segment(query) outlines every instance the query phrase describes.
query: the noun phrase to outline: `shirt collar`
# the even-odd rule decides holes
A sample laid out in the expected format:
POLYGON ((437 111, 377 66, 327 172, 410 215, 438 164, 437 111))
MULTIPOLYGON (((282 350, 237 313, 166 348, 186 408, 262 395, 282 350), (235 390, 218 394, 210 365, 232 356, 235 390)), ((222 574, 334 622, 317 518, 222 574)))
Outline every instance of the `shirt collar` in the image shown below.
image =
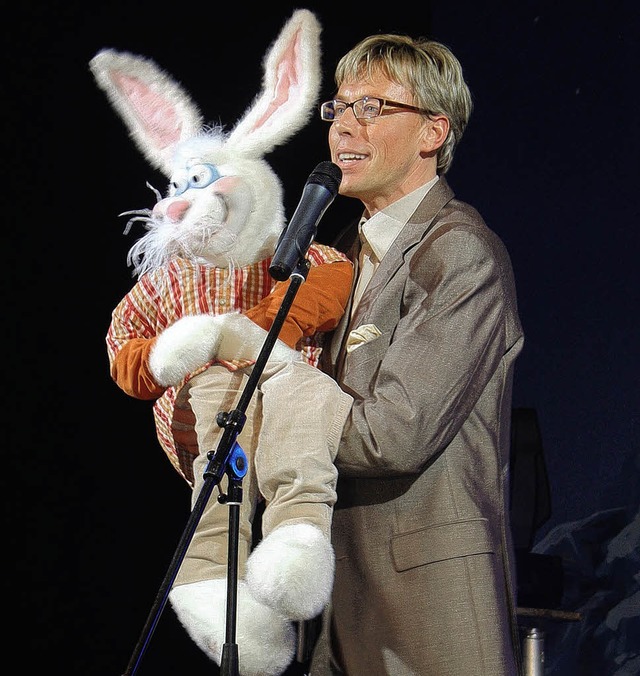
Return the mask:
POLYGON ((378 262, 382 260, 383 256, 388 252, 393 242, 404 227, 424 197, 440 178, 436 177, 407 195, 398 200, 368 219, 362 218, 359 223, 359 232, 361 240, 366 241, 371 248, 378 262))

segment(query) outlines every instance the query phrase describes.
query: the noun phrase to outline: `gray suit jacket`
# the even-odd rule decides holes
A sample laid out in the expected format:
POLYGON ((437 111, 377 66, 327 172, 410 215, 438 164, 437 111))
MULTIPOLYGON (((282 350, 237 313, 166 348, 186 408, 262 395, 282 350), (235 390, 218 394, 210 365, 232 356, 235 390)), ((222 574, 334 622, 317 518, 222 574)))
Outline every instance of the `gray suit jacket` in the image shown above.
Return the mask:
MULTIPOLYGON (((443 177, 425 197, 380 264, 351 320, 347 314, 324 351, 324 367, 355 400, 338 450, 338 500, 334 514, 333 537, 336 554, 336 576, 333 598, 312 666, 311 676, 342 672, 351 676, 500 676, 516 674, 517 630, 515 615, 515 578, 508 518, 509 445, 513 367, 523 343, 511 263, 504 246, 474 208, 456 199, 443 177), (332 658, 326 642, 330 622, 332 658), (347 341, 355 347, 346 352, 347 341)), ((350 232, 350 257, 356 261, 359 245, 355 227, 350 232)))

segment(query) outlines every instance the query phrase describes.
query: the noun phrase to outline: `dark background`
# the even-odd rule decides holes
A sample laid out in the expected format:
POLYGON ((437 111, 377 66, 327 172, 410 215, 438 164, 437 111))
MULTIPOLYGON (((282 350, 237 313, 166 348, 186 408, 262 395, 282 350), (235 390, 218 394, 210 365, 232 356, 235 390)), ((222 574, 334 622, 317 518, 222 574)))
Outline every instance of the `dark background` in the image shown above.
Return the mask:
MULTIPOLYGON (((131 400, 110 381, 104 340, 113 308, 133 283, 125 256, 135 237, 124 237, 121 212, 153 204, 146 180, 164 191, 164 180, 144 161, 89 72, 87 62, 103 46, 124 49, 153 58, 189 90, 209 121, 233 125, 259 90, 262 56, 296 5, 277 3, 251 8, 240 4, 173 4, 116 1, 109 3, 24 3, 3 18, 2 141, 4 248, 3 310, 9 340, 5 344, 3 479, 6 579, 5 654, 18 659, 18 674, 51 668, 70 675, 115 676, 125 670, 188 517, 190 491, 169 464, 156 441, 150 403, 131 400)), ((477 106, 448 178, 458 197, 475 205, 504 240, 513 258, 526 341, 516 372, 514 405, 536 411, 552 495, 552 513, 535 535, 535 552, 562 557, 565 567, 563 607, 582 613, 582 622, 552 624, 548 631, 547 674, 640 675, 639 506, 638 392, 639 292, 638 110, 640 11, 635 0, 547 2, 425 2, 417 6, 335 2, 307 2, 323 22, 324 99, 333 93, 332 73, 338 57, 369 33, 395 31, 426 35, 450 45, 462 62, 477 106)), ((309 172, 327 156, 326 126, 315 118, 298 136, 267 158, 283 179, 289 216, 294 210, 309 172)), ((177 625, 171 612, 164 613, 139 670, 140 674, 218 673, 177 625)), ((328 241, 334 229, 357 212, 357 206, 338 197, 320 226, 319 239, 328 241)))

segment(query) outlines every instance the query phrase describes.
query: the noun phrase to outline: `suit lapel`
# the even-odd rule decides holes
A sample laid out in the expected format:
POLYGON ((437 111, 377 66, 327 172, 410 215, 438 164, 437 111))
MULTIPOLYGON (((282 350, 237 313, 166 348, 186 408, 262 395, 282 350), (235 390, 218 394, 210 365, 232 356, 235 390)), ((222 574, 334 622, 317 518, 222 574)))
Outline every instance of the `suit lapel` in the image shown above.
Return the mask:
POLYGON ((353 305, 353 297, 358 275, 358 261, 360 249, 360 241, 357 235, 357 225, 347 229, 347 236, 343 233, 339 239, 343 247, 338 246, 339 250, 345 251, 347 256, 352 262, 354 266, 354 272, 351 291, 345 311, 333 333, 329 348, 330 352, 330 362, 334 367, 334 373, 338 374, 341 369, 344 353, 343 347, 347 337, 353 305))
POLYGON ((363 295, 353 315, 351 324, 347 327, 349 332, 352 328, 367 322, 367 318, 370 308, 382 289, 389 283, 402 267, 406 253, 410 250, 427 235, 436 224, 436 217, 443 207, 453 198, 454 194, 445 179, 441 177, 420 203, 382 260, 363 295))

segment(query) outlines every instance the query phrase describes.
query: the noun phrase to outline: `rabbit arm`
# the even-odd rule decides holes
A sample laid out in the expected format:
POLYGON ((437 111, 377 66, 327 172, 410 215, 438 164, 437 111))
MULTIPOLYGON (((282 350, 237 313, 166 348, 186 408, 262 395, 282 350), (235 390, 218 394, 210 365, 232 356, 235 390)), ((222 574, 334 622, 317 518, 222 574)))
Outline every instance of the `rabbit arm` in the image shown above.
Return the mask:
POLYGON ((224 323, 222 316, 197 315, 182 317, 155 338, 133 338, 125 343, 114 358, 111 369, 112 378, 128 395, 141 399, 154 399, 162 395, 168 386, 176 386, 189 375, 213 360, 221 340, 224 323))
MULTIPOLYGON (((129 395, 141 399, 153 399, 162 395, 166 386, 158 384, 157 378, 169 384, 175 384, 214 357, 222 329, 222 318, 206 317, 186 317, 177 322, 178 328, 164 330, 160 347, 155 355, 154 369, 150 368, 149 360, 158 338, 134 338, 127 341, 114 356, 111 368, 111 376, 118 386, 129 395), (192 329, 194 335, 187 335, 192 329)), ((302 337, 310 336, 319 331, 328 331, 335 328, 344 311, 350 293, 353 271, 351 263, 344 261, 323 264, 311 268, 306 280, 299 289, 279 334, 280 340, 291 348, 295 347, 302 337)), ((237 320, 232 329, 228 324, 223 331, 229 334, 224 344, 226 354, 217 354, 221 358, 233 358, 243 342, 254 358, 265 339, 264 333, 257 331, 247 331, 247 324, 242 328, 242 320, 237 320), (237 346, 230 347, 234 333, 237 346)), ((273 292, 246 313, 246 317, 266 332, 270 329, 289 285, 288 281, 277 284, 273 292)))
MULTIPOLYGON (((221 315, 195 315, 183 317, 159 334, 149 354, 148 365, 155 381, 164 386, 177 386, 188 376, 214 360, 235 361, 255 360, 259 354, 267 335, 266 331, 240 313, 231 312, 221 315)), ((270 356, 273 360, 284 361, 292 361, 301 359, 300 355, 281 341, 276 341, 270 356)))
MULTIPOLYGON (((279 339, 291 347, 295 347, 302 337, 308 337, 320 331, 329 331, 336 327, 345 310, 351 290, 353 274, 352 264, 346 260, 311 267, 306 280, 299 288, 280 331, 279 339)), ((263 328, 267 330, 271 327, 279 310, 289 285, 289 281, 278 283, 272 293, 246 312, 246 316, 263 328)))
MULTIPOLYGON (((124 343, 114 357, 111 368, 111 376, 118 386, 129 395, 141 399, 154 399, 162 395, 166 387, 157 383, 176 384, 192 371, 202 366, 216 355, 223 323, 220 318, 209 317, 203 318, 186 317, 177 322, 179 328, 165 331, 152 368, 148 362, 159 338, 133 338, 124 343), (193 336, 187 335, 193 329, 193 336)), ((280 340, 293 349, 303 337, 310 336, 319 331, 328 331, 335 328, 346 307, 352 283, 353 269, 349 261, 340 261, 311 267, 306 280, 299 289, 279 334, 280 340)), ((226 355, 218 354, 220 358, 232 358, 241 348, 249 350, 254 358, 265 339, 264 332, 248 331, 242 320, 236 320, 232 330, 228 324, 224 329, 228 336, 224 344, 226 355)), ((274 291, 247 312, 246 317, 265 331, 270 330, 289 285, 288 281, 277 284, 274 291)))
POLYGON ((120 350, 115 357, 111 366, 111 377, 124 392, 133 397, 145 400, 155 399, 162 395, 165 390, 163 386, 158 385, 149 367, 149 355, 155 343, 155 339, 135 338, 128 341, 120 350))
MULTIPOLYGON (((117 385, 126 393, 138 399, 155 399, 162 395, 168 386, 176 386, 187 377, 215 360, 255 359, 264 341, 265 331, 235 312, 224 315, 192 315, 181 318, 154 338, 132 338, 122 345, 112 361, 111 374, 117 385)), ((235 369, 234 363, 224 364, 231 370, 235 369)))

